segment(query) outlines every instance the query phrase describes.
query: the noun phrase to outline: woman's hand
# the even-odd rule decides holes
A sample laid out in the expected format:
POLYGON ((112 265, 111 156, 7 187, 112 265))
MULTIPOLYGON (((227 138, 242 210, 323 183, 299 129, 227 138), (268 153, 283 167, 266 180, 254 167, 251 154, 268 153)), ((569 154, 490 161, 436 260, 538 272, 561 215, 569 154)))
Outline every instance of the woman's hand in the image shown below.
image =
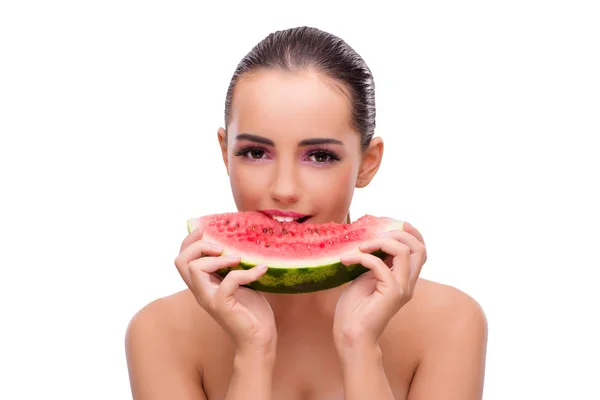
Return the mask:
POLYGON ((240 261, 240 257, 221 256, 224 250, 213 244, 202 240, 203 232, 201 228, 197 228, 186 237, 181 246, 180 253, 175 260, 175 264, 181 276, 195 297, 198 303, 210 314, 232 338, 236 347, 236 356, 248 354, 258 355, 273 352, 276 342, 276 329, 273 311, 262 293, 240 286, 258 280, 266 271, 266 267, 257 266, 249 270, 231 270, 223 280, 215 273, 218 269, 236 266, 240 261))
POLYGON ((414 288, 422 267, 426 261, 426 250, 422 236, 414 227, 405 222, 402 229, 384 233, 377 238, 360 246, 360 252, 343 255, 341 260, 345 265, 360 264, 370 269, 353 281, 343 293, 337 304, 334 320, 334 340, 339 350, 368 346, 377 346, 378 340, 390 320, 412 297, 414 288), (370 253, 380 249, 390 255, 383 261, 370 253))

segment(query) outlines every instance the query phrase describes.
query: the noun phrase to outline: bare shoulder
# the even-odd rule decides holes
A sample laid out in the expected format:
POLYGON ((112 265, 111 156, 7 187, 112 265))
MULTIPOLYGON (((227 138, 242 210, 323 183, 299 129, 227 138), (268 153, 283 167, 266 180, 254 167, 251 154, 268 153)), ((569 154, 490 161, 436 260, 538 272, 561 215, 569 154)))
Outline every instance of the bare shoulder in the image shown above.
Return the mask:
POLYGON ((186 290, 169 296, 160 298, 151 302, 138 311, 132 318, 127 328, 126 335, 126 344, 128 349, 134 346, 141 346, 145 343, 150 342, 154 345, 158 345, 170 347, 171 352, 186 345, 179 340, 171 340, 171 338, 177 338, 183 336, 187 336, 189 332, 195 328, 199 322, 197 310, 193 310, 189 291, 186 290))
POLYGON ((398 317, 397 323, 411 323, 414 328, 411 333, 419 338, 419 358, 409 396, 410 400, 437 398, 455 399, 478 399, 482 397, 488 331, 487 318, 481 305, 470 295, 454 287, 426 280, 420 279, 412 299, 405 308, 403 315, 398 317))
POLYGON ((454 335, 463 335, 468 332, 473 335, 487 335, 487 321, 483 309, 476 300, 466 293, 454 287, 420 278, 415 289, 413 297, 390 322, 386 331, 392 341, 400 337, 409 344, 416 364, 431 347, 448 341, 454 335))
POLYGON ((192 295, 186 290, 151 302, 145 306, 132 317, 125 334, 125 346, 132 393, 135 399, 156 399, 163 398, 200 399, 205 398, 201 387, 201 366, 202 354, 209 346, 202 340, 209 335, 203 335, 202 331, 211 330, 214 323, 195 301, 192 295))
POLYGON ((472 297, 468 294, 455 287, 423 279, 419 279, 413 298, 410 303, 411 314, 422 322, 425 328, 436 328, 430 333, 436 335, 441 334, 439 328, 450 329, 465 329, 465 325, 475 330, 487 329, 487 320, 483 309, 479 303, 472 297))

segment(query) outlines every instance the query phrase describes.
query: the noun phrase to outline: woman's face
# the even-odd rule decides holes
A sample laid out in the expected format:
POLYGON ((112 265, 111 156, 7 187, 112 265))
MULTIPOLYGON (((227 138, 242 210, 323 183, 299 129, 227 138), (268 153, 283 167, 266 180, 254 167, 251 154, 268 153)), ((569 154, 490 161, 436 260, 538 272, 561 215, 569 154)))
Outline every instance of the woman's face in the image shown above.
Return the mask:
POLYGON ((313 72, 291 73, 278 70, 262 70, 245 76, 237 83, 233 97, 231 113, 226 140, 224 129, 219 129, 219 138, 236 205, 239 211, 275 211, 292 212, 305 216, 300 222, 322 223, 332 221, 341 223, 346 219, 355 187, 365 186, 376 172, 381 160, 382 144, 379 139, 373 140, 369 149, 363 153, 360 147, 360 134, 351 126, 351 109, 349 99, 337 83, 324 75, 313 72))

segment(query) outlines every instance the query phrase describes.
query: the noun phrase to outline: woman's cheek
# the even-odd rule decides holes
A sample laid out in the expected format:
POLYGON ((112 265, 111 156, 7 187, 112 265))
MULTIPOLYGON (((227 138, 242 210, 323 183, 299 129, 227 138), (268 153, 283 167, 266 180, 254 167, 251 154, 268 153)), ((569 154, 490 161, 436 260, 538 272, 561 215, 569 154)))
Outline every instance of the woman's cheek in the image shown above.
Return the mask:
POLYGON ((230 170, 230 181, 232 192, 236 205, 239 210, 245 210, 252 209, 256 207, 261 197, 261 193, 265 193, 261 183, 261 178, 264 179, 263 174, 259 174, 246 166, 237 164, 232 166, 230 170))
POLYGON ((312 171, 304 177, 305 187, 304 196, 309 197, 312 203, 317 207, 328 214, 333 214, 329 217, 338 219, 334 215, 337 211, 349 208, 353 195, 355 183, 355 175, 351 168, 331 168, 330 170, 312 171))

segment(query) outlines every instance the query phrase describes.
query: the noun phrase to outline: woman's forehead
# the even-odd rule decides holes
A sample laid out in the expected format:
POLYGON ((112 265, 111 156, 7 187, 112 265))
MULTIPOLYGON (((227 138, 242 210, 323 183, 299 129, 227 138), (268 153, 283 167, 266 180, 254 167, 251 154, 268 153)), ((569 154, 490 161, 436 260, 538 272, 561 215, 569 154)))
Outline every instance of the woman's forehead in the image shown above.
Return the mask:
POLYGON ((245 77, 238 82, 234 91, 231 117, 228 129, 232 134, 243 133, 252 133, 264 136, 284 135, 298 138, 315 137, 335 137, 342 140, 350 133, 357 135, 352 126, 351 105, 348 97, 334 80, 317 72, 288 72, 277 70, 262 70, 245 77))

